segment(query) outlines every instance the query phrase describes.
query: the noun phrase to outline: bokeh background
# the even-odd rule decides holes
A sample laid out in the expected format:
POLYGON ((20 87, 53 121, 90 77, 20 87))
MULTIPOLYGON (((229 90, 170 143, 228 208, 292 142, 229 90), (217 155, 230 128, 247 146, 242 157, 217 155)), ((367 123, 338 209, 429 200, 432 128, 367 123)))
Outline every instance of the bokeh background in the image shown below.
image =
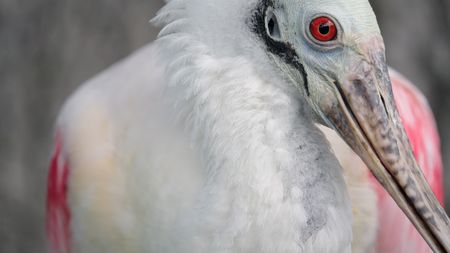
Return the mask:
MULTIPOLYGON (((155 38, 158 31, 147 22, 163 4, 163 0, 37 0, 33 1, 17 0, 0 0, 0 253, 31 252, 46 252, 44 226, 46 175, 51 146, 53 123, 63 102, 82 82, 155 38)), ((385 39, 389 64, 411 79, 426 95, 436 116, 442 140, 443 156, 446 169, 445 176, 447 199, 446 204, 450 204, 450 0, 372 0, 385 39)))

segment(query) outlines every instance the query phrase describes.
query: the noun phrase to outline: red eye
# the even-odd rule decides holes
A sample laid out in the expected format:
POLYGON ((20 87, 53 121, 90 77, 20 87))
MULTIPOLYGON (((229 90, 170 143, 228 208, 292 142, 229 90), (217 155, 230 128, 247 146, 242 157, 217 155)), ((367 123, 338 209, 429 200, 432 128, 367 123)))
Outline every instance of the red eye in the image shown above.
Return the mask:
POLYGON ((335 24, 330 18, 323 16, 315 18, 311 23, 310 26, 310 31, 313 37, 317 40, 321 42, 326 42, 334 40, 337 36, 337 29, 335 24))

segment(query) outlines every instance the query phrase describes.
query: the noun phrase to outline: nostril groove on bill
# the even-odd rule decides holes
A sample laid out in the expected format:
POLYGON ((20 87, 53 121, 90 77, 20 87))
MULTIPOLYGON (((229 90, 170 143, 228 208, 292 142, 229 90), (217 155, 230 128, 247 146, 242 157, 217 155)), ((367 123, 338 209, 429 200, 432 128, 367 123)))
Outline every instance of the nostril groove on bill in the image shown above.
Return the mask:
POLYGON ((390 118, 390 115, 387 109, 385 100, 383 95, 380 94, 380 97, 383 104, 384 109, 388 117, 390 118))

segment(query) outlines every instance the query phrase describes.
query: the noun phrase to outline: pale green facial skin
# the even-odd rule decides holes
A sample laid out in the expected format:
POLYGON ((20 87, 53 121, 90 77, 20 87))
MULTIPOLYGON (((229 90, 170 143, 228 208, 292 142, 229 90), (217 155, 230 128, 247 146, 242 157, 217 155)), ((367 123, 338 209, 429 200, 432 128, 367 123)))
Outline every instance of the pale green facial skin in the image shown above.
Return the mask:
MULTIPOLYGON (((308 74, 308 78, 310 98, 320 97, 323 90, 328 89, 324 82, 328 83, 334 79, 338 78, 335 74, 343 72, 343 67, 347 61, 352 61, 354 57, 360 55, 366 57, 370 46, 370 51, 375 51, 384 53, 384 45, 375 15, 368 1, 364 0, 341 0, 337 1, 327 0, 288 0, 280 1, 274 0, 274 12, 277 17, 281 34, 281 40, 290 43, 296 51, 300 61, 304 66, 308 74), (336 23, 338 36, 335 40, 328 43, 316 43, 309 32, 309 25, 314 18, 323 15, 332 18, 336 23)), ((293 79, 297 82, 302 83, 303 81, 301 77, 282 62, 278 61, 278 65, 287 72, 290 72, 293 79)))
POLYGON ((280 1, 280 9, 284 9, 280 16, 280 25, 284 39, 290 42, 296 48, 297 54, 306 68, 310 68, 309 75, 310 88, 314 90, 314 83, 321 81, 320 75, 334 75, 341 72, 342 63, 349 60, 355 54, 365 55, 365 44, 372 40, 376 40, 379 44, 377 46, 379 51, 384 51, 384 47, 378 24, 374 13, 368 1, 364 0, 342 0, 338 1, 328 0, 287 0, 285 1, 280 1), (322 15, 328 16, 334 20, 338 28, 338 35, 337 39, 325 45, 318 44, 313 41, 309 33, 309 25, 313 18, 322 15), (298 6, 298 8, 286 7, 288 6, 298 6), (297 29, 290 29, 293 27, 297 29))

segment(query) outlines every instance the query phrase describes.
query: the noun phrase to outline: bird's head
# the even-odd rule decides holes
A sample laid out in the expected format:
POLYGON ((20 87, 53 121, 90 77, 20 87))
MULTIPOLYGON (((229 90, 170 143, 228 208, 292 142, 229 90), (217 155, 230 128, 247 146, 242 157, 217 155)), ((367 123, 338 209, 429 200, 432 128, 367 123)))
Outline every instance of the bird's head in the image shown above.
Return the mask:
POLYGON ((450 251, 449 220, 437 201, 415 160, 404 129, 400 121, 393 97, 385 56, 384 46, 376 18, 367 0, 259 0, 248 22, 260 45, 268 56, 267 61, 299 91, 313 110, 321 123, 337 131, 340 135, 364 161, 375 176, 386 189, 415 225, 435 252, 450 251))

